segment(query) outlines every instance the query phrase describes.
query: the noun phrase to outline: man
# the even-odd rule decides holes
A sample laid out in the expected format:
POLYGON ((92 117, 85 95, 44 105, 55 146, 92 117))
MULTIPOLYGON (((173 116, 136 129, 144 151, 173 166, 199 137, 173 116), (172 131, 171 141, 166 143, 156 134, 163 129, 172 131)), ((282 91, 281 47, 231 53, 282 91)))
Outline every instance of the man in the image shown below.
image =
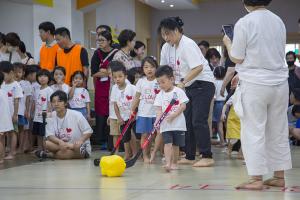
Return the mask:
POLYGON ((290 51, 286 53, 286 62, 288 66, 289 72, 288 82, 289 84, 289 90, 291 94, 292 89, 294 88, 295 82, 296 81, 295 78, 295 69, 297 66, 295 64, 296 58, 296 54, 292 51, 290 51))
POLYGON ((85 76, 86 82, 89 74, 89 70, 88 67, 89 65, 88 54, 85 48, 78 44, 74 44, 71 40, 70 32, 67 28, 63 27, 60 28, 56 29, 54 33, 55 37, 56 40, 60 48, 57 53, 57 65, 63 67, 67 70, 66 71, 65 83, 70 85, 71 81, 70 79, 72 74, 76 71, 83 71, 85 76))
POLYGON ((48 152, 42 151, 37 151, 36 156, 40 158, 70 159, 80 159, 87 158, 91 155, 91 151, 90 138, 93 131, 87 121, 81 113, 73 110, 67 109, 67 104, 68 100, 66 92, 61 91, 57 91, 52 94, 50 98, 52 106, 55 111, 51 113, 51 117, 47 118, 46 133, 47 140, 46 143, 46 148, 48 152))
POLYGON ((50 22, 44 22, 39 25, 39 34, 43 44, 40 50, 40 67, 43 69, 48 69, 51 73, 56 65, 56 60, 57 52, 59 47, 54 38, 54 34, 55 28, 54 24, 50 22))

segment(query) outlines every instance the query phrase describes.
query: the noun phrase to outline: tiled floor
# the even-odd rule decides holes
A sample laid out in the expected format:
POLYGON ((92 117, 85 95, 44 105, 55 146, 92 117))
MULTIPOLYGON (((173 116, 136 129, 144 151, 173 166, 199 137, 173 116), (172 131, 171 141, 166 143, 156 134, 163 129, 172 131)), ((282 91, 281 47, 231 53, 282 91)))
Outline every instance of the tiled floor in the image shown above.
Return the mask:
MULTIPOLYGON (((247 179, 245 167, 240 160, 228 160, 225 154, 219 149, 214 149, 214 154, 217 161, 215 167, 211 168, 193 168, 189 166, 183 166, 180 170, 169 173, 164 172, 159 161, 154 165, 145 165, 140 161, 133 167, 126 170, 123 177, 113 178, 102 177, 99 172, 99 168, 93 166, 93 157, 89 160, 56 161, 36 162, 32 159, 30 164, 12 167, 0 170, 0 200, 64 200, 68 199, 73 200, 121 200, 125 199, 136 200, 170 200, 188 199, 223 200, 228 199, 232 200, 236 199, 241 200, 280 200, 284 199, 289 200, 300 200, 300 148, 293 148, 293 160, 294 168, 287 172, 287 188, 272 188, 260 192, 235 190, 233 187, 247 179)), ((101 155, 107 154, 107 152, 95 152, 94 157, 101 155)))

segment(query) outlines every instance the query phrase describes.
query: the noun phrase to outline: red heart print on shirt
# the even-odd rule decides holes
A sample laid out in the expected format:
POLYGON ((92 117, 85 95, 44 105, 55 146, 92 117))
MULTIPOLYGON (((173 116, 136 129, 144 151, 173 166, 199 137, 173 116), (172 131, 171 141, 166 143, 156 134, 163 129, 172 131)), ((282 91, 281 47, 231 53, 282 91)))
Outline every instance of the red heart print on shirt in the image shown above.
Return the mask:
POLYGON ((66 128, 67 133, 69 133, 73 130, 71 128, 66 128))
POLYGON ((14 95, 10 92, 8 92, 8 97, 12 97, 14 95))
POLYGON ((126 97, 128 101, 132 100, 132 96, 130 96, 126 95, 126 97))
POLYGON ((85 99, 85 97, 82 93, 81 95, 81 98, 84 99, 85 99))
POLYGON ((179 105, 179 100, 176 100, 174 105, 179 105))
POLYGON ((155 94, 157 94, 161 91, 159 89, 154 89, 155 94))
POLYGON ((180 65, 180 62, 178 58, 177 63, 177 65, 180 65))
POLYGON ((41 97, 41 101, 45 102, 46 100, 46 98, 45 97, 41 97))

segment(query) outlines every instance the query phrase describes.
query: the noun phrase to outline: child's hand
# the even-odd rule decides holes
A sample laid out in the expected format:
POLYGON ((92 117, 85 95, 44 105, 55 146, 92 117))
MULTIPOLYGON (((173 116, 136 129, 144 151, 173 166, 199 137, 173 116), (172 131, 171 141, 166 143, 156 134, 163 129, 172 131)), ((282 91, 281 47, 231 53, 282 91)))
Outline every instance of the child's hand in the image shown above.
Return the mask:
POLYGON ((118 124, 121 125, 122 125, 126 122, 121 118, 118 119, 118 124))
POLYGON ((30 115, 28 111, 25 111, 25 115, 24 113, 26 119, 29 120, 30 120, 30 115))
POLYGON ((222 113, 221 117, 221 121, 224 122, 226 121, 226 114, 224 113, 222 113))
POLYGON ((169 123, 170 123, 174 120, 176 116, 175 116, 172 114, 170 114, 170 115, 166 117, 166 121, 169 123))
POLYGON ((18 115, 16 114, 14 114, 12 118, 13 123, 17 123, 18 121, 18 115))
POLYGON ((159 130, 160 125, 159 127, 158 122, 160 120, 156 120, 154 124, 154 128, 157 130, 159 130))

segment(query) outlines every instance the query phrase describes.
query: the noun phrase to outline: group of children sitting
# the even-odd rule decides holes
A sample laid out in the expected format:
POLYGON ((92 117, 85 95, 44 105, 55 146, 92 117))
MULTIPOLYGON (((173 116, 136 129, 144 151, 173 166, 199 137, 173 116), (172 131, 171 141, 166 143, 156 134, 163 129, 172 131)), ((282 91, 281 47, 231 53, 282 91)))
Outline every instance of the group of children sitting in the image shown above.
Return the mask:
POLYGON ((88 91, 83 87, 84 75, 81 71, 76 71, 72 76, 72 80, 71 87, 64 82, 66 72, 63 67, 56 67, 52 73, 45 69, 40 69, 39 65, 24 65, 21 63, 16 63, 12 64, 6 60, 0 63, 0 100, 3 111, 0 120, 0 164, 7 160, 14 159, 17 153, 22 153, 33 152, 33 147, 37 139, 38 150, 44 149, 45 125, 45 121, 46 114, 52 111, 50 100, 52 93, 58 90, 61 90, 68 94, 69 102, 69 107, 80 112, 88 119, 90 115, 90 99, 88 91))

